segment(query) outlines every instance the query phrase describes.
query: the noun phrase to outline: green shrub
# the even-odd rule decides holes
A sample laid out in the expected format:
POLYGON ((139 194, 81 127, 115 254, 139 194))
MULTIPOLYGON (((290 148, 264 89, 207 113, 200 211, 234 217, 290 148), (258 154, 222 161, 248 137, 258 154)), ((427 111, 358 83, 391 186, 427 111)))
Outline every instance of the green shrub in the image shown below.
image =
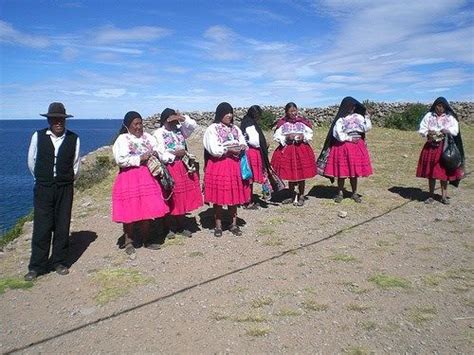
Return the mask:
POLYGON ((81 171, 78 179, 75 183, 75 187, 80 191, 83 191, 89 188, 95 184, 102 181, 107 177, 109 173, 111 168, 115 165, 109 156, 97 156, 93 165, 90 167, 81 171))
POLYGON ((277 118, 276 114, 275 114, 270 111, 264 110, 262 114, 261 118, 259 122, 260 126, 264 131, 272 129, 275 122, 277 118))
POLYGON ((386 128, 390 128, 404 130, 406 131, 411 130, 417 130, 420 122, 423 116, 427 111, 428 109, 426 105, 420 103, 408 105, 404 111, 400 113, 393 113, 385 120, 384 125, 386 128))
POLYGON ((32 221, 33 219, 33 212, 32 210, 29 214, 19 219, 18 220, 15 225, 4 234, 3 233, 0 239, 0 247, 7 245, 7 244, 21 235, 24 223, 28 221, 32 221))

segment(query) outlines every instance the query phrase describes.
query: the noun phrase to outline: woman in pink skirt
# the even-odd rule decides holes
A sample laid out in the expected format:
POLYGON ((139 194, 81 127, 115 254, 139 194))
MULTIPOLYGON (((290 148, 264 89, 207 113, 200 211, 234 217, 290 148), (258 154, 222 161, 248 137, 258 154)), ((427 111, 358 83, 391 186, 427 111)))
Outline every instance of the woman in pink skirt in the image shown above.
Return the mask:
POLYGON ((241 130, 233 123, 233 107, 228 103, 224 102, 217 105, 214 123, 209 126, 204 133, 203 142, 205 149, 204 202, 209 203, 213 203, 215 220, 215 229, 214 233, 215 237, 222 237, 222 213, 223 205, 227 205, 231 216, 232 221, 229 230, 233 235, 238 236, 243 235, 240 229, 237 225, 237 206, 248 203, 251 197, 251 193, 249 180, 243 180, 240 167, 240 156, 248 148, 241 130))
POLYGON ((368 177, 373 173, 369 153, 366 145, 365 138, 366 132, 370 130, 372 125, 369 117, 366 117, 366 109, 362 104, 352 97, 346 97, 342 100, 337 114, 331 125, 321 154, 317 162, 321 162, 321 157, 329 152, 324 169, 317 168, 323 172, 321 174, 332 179, 337 178, 338 192, 334 200, 337 203, 341 203, 344 197, 343 193, 344 189, 345 179, 349 178, 352 190, 351 198, 358 203, 362 202, 361 197, 357 192, 358 177, 368 177))
POLYGON ((270 197, 271 189, 268 177, 268 171, 270 168, 270 164, 268 156, 268 145, 262 130, 258 123, 263 112, 259 105, 253 105, 248 109, 247 113, 241 121, 240 127, 243 134, 249 147, 246 153, 252 172, 252 179, 250 184, 252 200, 249 204, 244 206, 244 208, 251 209, 257 209, 258 207, 253 195, 253 184, 254 182, 262 184, 262 190, 264 198, 267 199, 270 197))
POLYGON ((185 214, 195 210, 203 205, 203 200, 201 192, 199 177, 199 172, 185 165, 182 159, 188 154, 187 150, 186 139, 191 136, 197 125, 196 121, 185 115, 184 116, 172 109, 167 108, 161 113, 160 120, 162 126, 153 133, 158 143, 158 149, 175 183, 170 197, 168 201, 170 208, 170 215, 175 217, 176 224, 176 228, 171 227, 167 238, 171 238, 176 234, 180 234, 187 237, 191 237, 192 233, 189 229, 185 228, 185 214))
POLYGON ((418 132, 427 140, 421 152, 417 168, 416 176, 428 179, 430 196, 424 202, 430 204, 434 202, 434 193, 436 180, 440 180, 441 190, 441 202, 446 205, 450 203, 447 192, 448 181, 452 184, 457 187, 464 174, 463 168, 464 162, 464 154, 459 126, 456 113, 452 109, 447 101, 444 97, 439 97, 433 103, 429 111, 422 119, 418 132), (452 135, 457 146, 461 154, 461 165, 453 170, 448 170, 441 165, 440 160, 443 150, 443 142, 446 135, 452 135))
POLYGON ((316 173, 315 155, 310 143, 313 137, 312 124, 308 119, 298 115, 298 110, 295 103, 291 102, 285 106, 285 116, 277 121, 276 128, 273 138, 280 144, 272 155, 271 164, 278 175, 283 179, 289 181, 289 188, 291 197, 281 202, 285 204, 293 202, 295 206, 304 206, 305 180, 314 177, 316 173), (295 194, 295 188, 298 184, 298 194, 295 194))
POLYGON ((159 249, 160 245, 149 238, 149 223, 151 219, 163 217, 170 211, 164 200, 162 188, 158 182, 151 174, 146 164, 151 155, 158 156, 158 148, 155 138, 143 130, 142 118, 138 112, 130 111, 125 115, 119 135, 113 146, 113 155, 120 169, 112 187, 112 218, 114 222, 123 223, 123 228, 125 240, 125 252, 129 255, 136 253, 133 244, 137 242, 134 227, 137 222, 142 228, 142 239, 144 246, 150 249, 159 249))

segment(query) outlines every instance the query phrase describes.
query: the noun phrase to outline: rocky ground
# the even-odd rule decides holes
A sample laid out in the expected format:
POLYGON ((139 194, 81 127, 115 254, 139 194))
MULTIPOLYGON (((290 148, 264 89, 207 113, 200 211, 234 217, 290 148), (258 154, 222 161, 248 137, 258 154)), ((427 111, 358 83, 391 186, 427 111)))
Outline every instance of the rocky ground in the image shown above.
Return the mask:
MULTIPOLYGON (((376 128, 368 139, 376 174, 361 182, 362 205, 346 199, 339 206, 331 200, 336 190, 321 176, 308 181, 308 195, 304 208, 273 203, 256 211, 238 209, 244 235, 236 238, 227 231, 221 239, 214 238, 212 232, 212 211, 206 206, 189 216, 188 222, 197 230, 192 238, 167 240, 158 251, 139 248, 133 261, 117 246, 122 227, 110 221, 110 196, 112 177, 75 197, 71 235, 71 275, 62 276, 52 273, 39 278, 32 288, 8 290, 0 296, 1 322, 0 349, 2 353, 264 353, 472 353, 474 338, 473 252, 474 246, 473 206, 474 202, 474 176, 469 174, 458 189, 450 188, 452 205, 424 205, 426 182, 412 177, 422 142, 415 134, 376 128)), ((0 256, 0 277, 21 277, 27 270, 32 224, 27 224, 22 236, 7 247, 0 256)), ((467 155, 472 159, 474 131, 470 126, 463 131, 467 155)), ((315 147, 318 151, 325 132, 316 133, 315 147)), ((190 144, 192 150, 199 152, 199 134, 190 144)))

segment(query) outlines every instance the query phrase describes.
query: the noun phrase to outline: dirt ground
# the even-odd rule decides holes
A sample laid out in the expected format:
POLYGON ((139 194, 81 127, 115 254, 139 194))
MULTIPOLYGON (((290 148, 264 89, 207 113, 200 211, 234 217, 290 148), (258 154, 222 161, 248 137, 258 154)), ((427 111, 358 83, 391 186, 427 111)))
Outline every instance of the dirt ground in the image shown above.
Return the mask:
MULTIPOLYGON (((0 296, 0 353, 208 353, 355 353, 472 353, 474 341, 474 266, 473 262, 474 240, 473 212, 474 196, 474 176, 469 173, 458 189, 450 188, 451 205, 425 205, 427 182, 413 177, 422 141, 411 133, 395 133, 391 130, 375 129, 369 141, 375 172, 374 176, 361 181, 362 205, 346 199, 339 205, 332 201, 336 189, 324 178, 318 177, 307 182, 307 199, 304 208, 273 203, 256 211, 238 209, 244 235, 236 238, 226 231, 220 240, 212 236, 212 211, 207 205, 187 217, 196 232, 192 238, 178 238, 166 241, 158 251, 138 248, 136 259, 130 260, 117 245, 122 227, 110 219, 112 177, 75 197, 71 235, 71 273, 66 277, 53 273, 40 277, 30 289, 10 289, 0 296), (401 135, 409 142, 398 149, 390 149, 401 135)), ((21 277, 27 270, 31 238, 31 222, 21 237, 8 246, 0 256, 1 277, 21 277)), ((464 140, 473 141, 474 129, 465 133, 464 140)), ((199 135, 190 144, 196 152, 199 148, 199 135)), ((471 157, 472 147, 467 143, 467 156, 471 157)), ((316 138, 322 143, 323 131, 316 138)))

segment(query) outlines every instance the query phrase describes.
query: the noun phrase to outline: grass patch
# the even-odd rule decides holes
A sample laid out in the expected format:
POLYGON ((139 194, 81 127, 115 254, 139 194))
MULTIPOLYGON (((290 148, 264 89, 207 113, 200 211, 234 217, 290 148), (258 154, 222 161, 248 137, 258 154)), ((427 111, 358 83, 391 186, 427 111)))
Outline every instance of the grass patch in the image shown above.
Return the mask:
POLYGON ((287 317, 291 317, 298 316, 302 315, 302 312, 298 310, 294 309, 286 308, 282 308, 275 314, 278 316, 287 317))
POLYGON ((433 306, 424 306, 422 307, 415 307, 410 311, 409 316, 409 317, 415 324, 420 325, 435 318, 437 314, 437 309, 433 306))
POLYGON ((374 283, 379 287, 383 289, 398 288, 408 288, 412 287, 410 281, 400 277, 392 276, 384 274, 376 274, 368 279, 369 282, 373 282, 374 283))
POLYGON ((268 327, 252 327, 248 329, 247 328, 246 335, 254 337, 259 337, 268 335, 271 331, 272 330, 268 327))
POLYGON ((33 286, 33 282, 29 281, 26 281, 19 278, 12 278, 8 277, 10 278, 0 278, 0 294, 3 294, 6 290, 7 289, 25 289, 30 288, 33 286))
POLYGON ((423 283, 427 286, 433 287, 435 286, 439 286, 442 280, 446 279, 445 278, 443 275, 435 274, 429 274, 423 276, 423 283))
POLYGON ((224 314, 218 313, 213 313, 211 316, 212 319, 217 321, 226 320, 230 319, 230 316, 224 314))
POLYGON ((324 311, 328 309, 329 308, 327 304, 323 304, 319 303, 314 300, 310 299, 307 299, 303 301, 302 305, 304 309, 312 311, 324 311))
POLYGON ((270 237, 266 239, 263 241, 263 245, 268 246, 279 246, 283 245, 283 241, 281 238, 274 236, 270 236, 270 237))
POLYGON ((248 314, 250 315, 240 316, 236 316, 231 319, 237 322, 253 322, 258 323, 267 321, 268 319, 262 315, 258 314, 248 314))
POLYGON ((261 297, 257 299, 256 299, 251 302, 251 307, 256 308, 260 308, 268 305, 272 305, 274 301, 273 300, 271 297, 261 297))
POLYGON ((348 310, 350 311, 361 312, 361 313, 369 309, 370 309, 370 307, 365 305, 357 304, 349 304, 347 307, 348 310))
POLYGON ((369 351, 362 347, 356 346, 352 346, 348 348, 343 350, 344 353, 350 355, 367 355, 371 353, 369 351))
POLYGON ((269 235, 271 236, 275 233, 275 229, 269 226, 263 226, 259 228, 256 231, 258 235, 265 236, 269 235))
POLYGON ((92 276, 94 282, 99 285, 100 289, 99 293, 96 295, 95 300, 99 305, 103 305, 120 297, 128 293, 133 287, 152 282, 152 279, 144 276, 136 270, 117 268, 113 269, 107 269, 99 271, 96 274, 92 276))
POLYGON ((199 251, 195 251, 195 252, 188 253, 190 254, 187 256, 192 257, 203 257, 204 255, 205 254, 199 251))
POLYGON ((462 268, 458 268, 460 269, 452 269, 445 272, 446 277, 450 279, 457 280, 473 280, 474 278, 474 269, 462 268))
POLYGON ((175 238, 171 239, 166 239, 162 246, 166 247, 173 246, 180 246, 185 245, 186 238, 187 239, 188 239, 187 237, 176 235, 175 238))
POLYGON ((354 256, 347 254, 337 254, 330 257, 331 260, 336 261, 349 262, 356 261, 356 259, 354 256))
POLYGON ((29 214, 17 220, 17 221, 14 226, 4 233, 0 238, 0 247, 2 247, 6 245, 15 239, 19 237, 22 233, 24 224, 29 221, 33 221, 33 212, 32 210, 29 214))
POLYGON ((99 183, 107 178, 110 174, 113 167, 115 167, 115 163, 109 156, 105 156, 97 155, 95 159, 91 166, 86 167, 81 169, 81 173, 75 183, 75 188, 79 191, 83 191, 99 183))

